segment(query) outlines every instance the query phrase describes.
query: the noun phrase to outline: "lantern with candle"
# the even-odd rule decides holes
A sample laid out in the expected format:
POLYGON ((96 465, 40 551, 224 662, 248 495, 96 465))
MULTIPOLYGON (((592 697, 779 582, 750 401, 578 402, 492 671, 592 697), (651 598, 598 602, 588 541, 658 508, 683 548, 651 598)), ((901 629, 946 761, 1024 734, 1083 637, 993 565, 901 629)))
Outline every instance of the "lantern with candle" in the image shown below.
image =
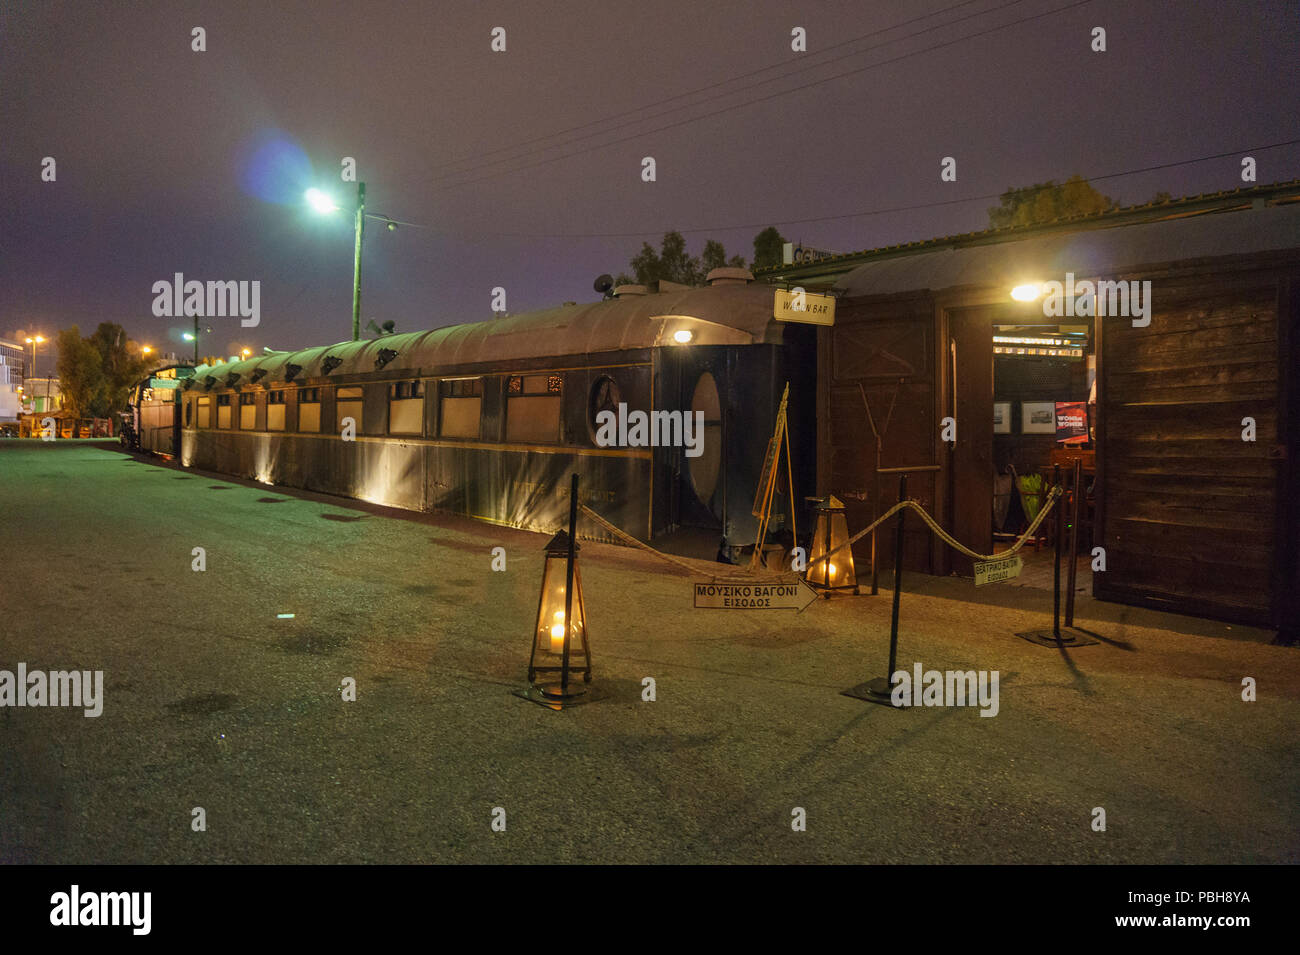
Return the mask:
MULTIPOLYGON (((582 673, 584 682, 590 683, 592 678, 580 573, 577 558, 579 546, 566 531, 560 530, 546 546, 546 554, 528 674, 529 683, 536 683, 536 675, 542 673, 562 673, 561 684, 553 689, 568 695, 575 691, 568 686, 568 674, 582 673), (567 593, 568 567, 571 545, 573 553, 572 580, 572 597, 567 593), (571 616, 572 626, 566 628, 566 622, 571 616)), ((551 688, 542 687, 544 695, 551 688)))
POLYGON ((855 594, 859 593, 851 548, 847 544, 849 537, 844 504, 834 496, 824 499, 814 499, 815 528, 805 581, 828 597, 832 591, 852 589, 855 594))

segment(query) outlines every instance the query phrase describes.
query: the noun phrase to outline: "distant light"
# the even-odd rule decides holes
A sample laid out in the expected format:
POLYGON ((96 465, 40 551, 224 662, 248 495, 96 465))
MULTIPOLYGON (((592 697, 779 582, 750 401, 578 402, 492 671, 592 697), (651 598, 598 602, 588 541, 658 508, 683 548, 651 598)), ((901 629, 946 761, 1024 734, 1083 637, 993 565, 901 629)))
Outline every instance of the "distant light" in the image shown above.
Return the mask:
POLYGON ((1011 291, 1011 296, 1014 300, 1024 302, 1032 301, 1038 298, 1040 294, 1040 290, 1038 284, 1027 284, 1014 287, 1011 291))
POLYGON ((693 331, 686 329, 680 329, 673 334, 674 341, 680 344, 686 344, 692 341, 694 335, 693 331))
POLYGON ((327 194, 316 188, 306 190, 305 197, 309 205, 318 213, 325 214, 338 210, 338 205, 327 194))
POLYGON ((186 332, 182 336, 185 341, 194 341, 195 337, 192 333, 186 332))
POLYGON ((149 346, 142 346, 142 353, 146 355, 151 353, 154 350, 149 346))
POLYGON ((281 613, 276 615, 278 619, 290 619, 295 618, 295 614, 291 613, 281 613))
POLYGON ((242 356, 247 357, 251 355, 251 350, 245 347, 242 351, 242 356))

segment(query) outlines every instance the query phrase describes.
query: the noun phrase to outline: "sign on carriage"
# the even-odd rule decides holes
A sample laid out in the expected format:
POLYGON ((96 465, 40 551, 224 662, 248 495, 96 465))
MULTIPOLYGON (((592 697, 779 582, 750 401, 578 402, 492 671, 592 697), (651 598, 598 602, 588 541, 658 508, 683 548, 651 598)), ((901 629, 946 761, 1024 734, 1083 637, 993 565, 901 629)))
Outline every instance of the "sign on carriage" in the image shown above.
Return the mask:
POLYGON ((975 586, 981 586, 1014 578, 1020 575, 1023 564, 1019 554, 1006 558, 1002 558, 984 562, 978 561, 973 562, 974 570, 975 586))
POLYGON ((833 296, 810 293, 798 288, 788 290, 775 290, 774 316, 777 321, 805 323, 829 326, 834 325, 835 300, 833 296))
POLYGON ((732 583, 694 582, 694 607, 698 609, 720 609, 743 610, 768 609, 791 609, 802 611, 817 598, 817 593, 800 579, 790 583, 732 583))

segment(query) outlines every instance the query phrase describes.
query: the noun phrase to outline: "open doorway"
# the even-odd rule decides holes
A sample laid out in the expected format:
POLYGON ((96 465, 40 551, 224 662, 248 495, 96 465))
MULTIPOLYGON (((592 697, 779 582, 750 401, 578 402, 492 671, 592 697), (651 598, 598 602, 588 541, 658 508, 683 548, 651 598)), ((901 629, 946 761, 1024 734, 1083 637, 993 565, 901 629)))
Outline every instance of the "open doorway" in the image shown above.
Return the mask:
MULTIPOLYGON (((1064 509, 1063 553, 1067 562, 1074 506, 1072 480, 1075 461, 1080 464, 1079 525, 1075 534, 1076 593, 1091 593, 1091 554, 1096 498, 1096 361, 1093 319, 1079 318, 1062 322, 1014 310, 998 317, 992 325, 993 367, 993 455, 994 475, 993 530, 994 552, 1005 550, 1029 527, 1043 502, 1057 466, 1068 492, 1061 505, 1064 509)), ((1024 566, 1014 585, 1046 589, 1052 588, 1057 516, 1050 513, 1020 552, 1024 566)), ((1068 566, 1063 560, 1062 581, 1066 580, 1068 566)))

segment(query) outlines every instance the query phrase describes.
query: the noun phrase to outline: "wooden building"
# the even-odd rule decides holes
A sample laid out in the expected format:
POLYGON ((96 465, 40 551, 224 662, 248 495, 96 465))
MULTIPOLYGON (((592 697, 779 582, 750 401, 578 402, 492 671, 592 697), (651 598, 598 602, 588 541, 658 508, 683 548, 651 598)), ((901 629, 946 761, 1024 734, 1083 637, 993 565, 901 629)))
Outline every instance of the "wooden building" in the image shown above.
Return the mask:
MULTIPOLYGON (((1105 571, 1093 574, 1093 593, 1103 599, 1280 629, 1294 639, 1298 614, 1300 530, 1300 183, 1131 208, 1030 229, 1000 230, 857 254, 799 269, 777 268, 760 277, 790 286, 833 282, 840 298, 834 327, 821 331, 818 364, 818 494, 832 493, 847 503, 851 530, 863 526, 897 499, 897 477, 887 474, 877 487, 876 468, 914 467, 908 490, 956 537, 983 554, 995 550, 991 509, 997 472, 1045 472, 1062 453, 1050 414, 1054 402, 1094 399, 1082 447, 1092 483, 1091 545, 1104 548, 1105 571), (956 443, 941 440, 942 422, 951 416, 956 422, 956 443)), ((907 536, 906 565, 925 572, 970 574, 970 565, 914 520, 907 536)), ((855 556, 864 566, 870 555, 866 539, 855 556)))

